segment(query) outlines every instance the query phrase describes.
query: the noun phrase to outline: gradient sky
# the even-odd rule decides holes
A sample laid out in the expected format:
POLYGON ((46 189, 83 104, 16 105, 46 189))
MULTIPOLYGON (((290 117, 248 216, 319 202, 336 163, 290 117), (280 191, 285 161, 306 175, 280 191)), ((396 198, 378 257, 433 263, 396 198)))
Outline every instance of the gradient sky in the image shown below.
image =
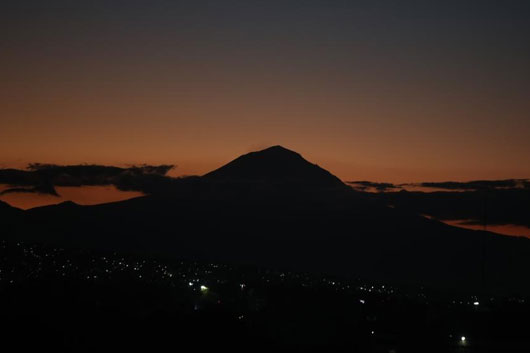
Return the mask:
POLYGON ((530 178, 530 1, 353 1, 330 0, 156 1, 18 1, 3 1, 0 16, 0 167, 20 166, 28 162, 124 164, 129 163, 177 163, 176 174, 201 174, 222 165, 240 154, 278 143, 298 152, 344 179, 398 182, 514 178, 530 178))

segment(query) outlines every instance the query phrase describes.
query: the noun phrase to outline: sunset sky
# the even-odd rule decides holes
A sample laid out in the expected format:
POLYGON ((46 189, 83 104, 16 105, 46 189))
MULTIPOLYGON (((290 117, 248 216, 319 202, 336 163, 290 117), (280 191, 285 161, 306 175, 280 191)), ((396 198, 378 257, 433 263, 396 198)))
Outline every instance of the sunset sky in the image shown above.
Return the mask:
POLYGON ((267 1, 196 0, 184 1, 4 1, 0 13, 0 168, 24 166, 27 162, 123 164, 176 164, 175 174, 203 174, 244 153, 280 143, 346 180, 365 180, 398 182, 515 178, 530 178, 530 1, 516 1, 422 1, 345 1, 341 0, 267 1))

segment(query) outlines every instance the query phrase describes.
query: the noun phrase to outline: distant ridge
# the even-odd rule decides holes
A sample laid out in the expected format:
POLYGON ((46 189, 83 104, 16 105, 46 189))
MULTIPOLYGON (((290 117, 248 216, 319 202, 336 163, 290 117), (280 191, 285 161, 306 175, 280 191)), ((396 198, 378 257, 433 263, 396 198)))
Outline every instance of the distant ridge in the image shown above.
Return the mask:
POLYGON ((0 200, 0 222, 3 228, 1 229, 6 232, 11 223, 15 223, 19 220, 19 216, 23 215, 23 210, 13 207, 7 203, 0 200))
POLYGON ((82 206, 70 200, 68 200, 56 204, 46 205, 35 207, 30 210, 36 210, 55 209, 64 210, 78 207, 82 207, 82 206))
POLYGON ((241 156, 221 167, 205 175, 204 178, 215 181, 256 182, 283 183, 305 185, 315 187, 331 188, 344 187, 345 185, 341 180, 326 170, 305 160, 300 154, 278 145, 263 150, 249 153, 241 156))
MULTIPOLYGON (((356 192, 327 171, 305 160, 301 155, 280 146, 274 146, 264 150, 246 154, 202 177, 177 179, 171 184, 163 184, 160 193, 118 202, 88 206, 77 206, 71 202, 21 211, 0 203, 1 237, 18 241, 56 244, 60 246, 136 253, 257 266, 274 269, 287 269, 356 277, 385 282, 427 286, 475 294, 480 293, 529 294, 530 287, 530 239, 500 236, 492 233, 456 228, 421 216, 402 207, 388 208, 387 202, 356 192)), ((156 178, 153 184, 165 179, 156 178)))
POLYGON ((0 211, 11 212, 21 212, 21 210, 17 208, 12 206, 6 202, 0 200, 0 211))
POLYGON ((11 206, 5 202, 1 200, 0 201, 0 209, 5 208, 10 208, 11 206))

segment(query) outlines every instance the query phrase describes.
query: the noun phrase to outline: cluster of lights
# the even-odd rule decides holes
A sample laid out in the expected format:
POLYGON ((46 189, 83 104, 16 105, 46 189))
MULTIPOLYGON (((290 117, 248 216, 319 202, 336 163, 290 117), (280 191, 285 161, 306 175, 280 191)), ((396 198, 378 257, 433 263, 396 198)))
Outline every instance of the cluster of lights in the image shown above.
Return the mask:
MULTIPOLYGON (((141 261, 128 261, 121 257, 104 257, 91 258, 90 270, 81 272, 87 280, 97 280, 118 271, 134 271, 137 278, 149 277, 145 271, 149 271, 151 262, 141 261), (102 264, 101 273, 97 270, 102 264)), ((164 277, 180 277, 183 283, 187 283, 193 289, 199 289, 200 293, 209 298, 210 288, 200 283, 205 280, 208 284, 213 284, 214 279, 208 276, 201 276, 216 274, 211 270, 216 268, 231 269, 226 265, 209 264, 207 269, 202 268, 199 264, 194 263, 172 273, 168 267, 155 262, 156 268, 156 273, 160 273, 164 277)), ((60 272, 64 276, 66 272, 80 271, 79 267, 68 259, 58 258, 64 250, 56 249, 39 254, 39 248, 32 248, 17 242, 17 246, 22 247, 25 256, 38 260, 38 270, 33 273, 39 273, 43 263, 47 258, 51 258, 56 272, 60 272), (65 261, 64 263, 58 261, 65 261)), ((345 283, 331 279, 313 279, 294 273, 283 273, 262 275, 262 280, 268 282, 286 278, 294 278, 313 284, 323 284, 338 288, 347 289, 351 287, 345 283)), ((366 299, 359 299, 359 303, 363 305, 367 303, 366 298, 367 293, 382 293, 393 294, 394 290, 390 287, 383 285, 372 285, 362 284, 355 289, 366 293, 360 295, 366 299)), ((481 305, 477 296, 472 296, 460 301, 453 301, 451 303, 476 307, 481 305)), ((463 346, 469 345, 468 337, 464 336, 456 336, 456 341, 463 346)), ((239 282, 239 288, 243 290, 247 289, 247 284, 239 282)), ((4 271, 0 269, 0 281, 4 279, 4 271)), ((523 299, 512 298, 520 303, 524 303, 523 299)), ((217 283, 227 283, 226 279, 221 282, 216 278, 217 283)), ((10 283, 14 283, 13 279, 5 278, 10 283)), ((375 335, 375 331, 370 331, 370 335, 375 335)), ((424 292, 418 295, 425 297, 424 292)), ((243 314, 238 319, 244 319, 243 314)), ((450 334, 451 340, 455 339, 450 334)), ((186 265, 182 261, 181 266, 186 265)), ((195 311, 200 307, 196 306, 195 311)), ((304 282, 300 284, 304 287, 304 282)), ((490 302, 494 298, 489 298, 490 302)))

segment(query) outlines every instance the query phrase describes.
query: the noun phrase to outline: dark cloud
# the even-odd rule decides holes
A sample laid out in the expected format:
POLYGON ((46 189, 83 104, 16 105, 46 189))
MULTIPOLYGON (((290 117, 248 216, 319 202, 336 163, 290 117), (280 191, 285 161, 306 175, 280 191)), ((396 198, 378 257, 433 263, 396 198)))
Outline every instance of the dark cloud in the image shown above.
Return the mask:
POLYGON ((530 180, 526 179, 508 179, 506 180, 481 180, 466 182, 428 182, 420 183, 420 186, 424 187, 444 189, 453 190, 486 190, 499 189, 522 188, 530 188, 530 180))
POLYGON ((481 224, 485 221, 489 224, 512 224, 530 227, 530 189, 521 188, 499 189, 491 189, 460 191, 420 192, 410 192, 406 191, 396 192, 383 192, 370 194, 371 198, 379 199, 388 205, 392 205, 397 208, 404 209, 420 214, 425 214, 441 220, 468 220, 477 224, 481 224))
POLYGON ((355 189, 361 191, 366 191, 370 189, 374 189, 378 191, 386 191, 390 189, 396 189, 400 187, 396 185, 391 183, 382 183, 366 181, 347 181, 346 183, 353 187, 355 189))
POLYGON ((39 180, 39 176, 35 173, 28 171, 12 169, 0 169, 0 184, 6 184, 16 186, 27 186, 36 185, 39 180))
POLYGON ((174 168, 174 165, 161 165, 155 166, 143 164, 144 165, 136 166, 134 165, 128 168, 127 171, 138 174, 147 174, 162 175, 166 175, 170 170, 174 168))
POLYGON ((485 222, 497 225, 512 224, 530 227, 530 179, 508 179, 504 180, 481 180, 466 182, 426 182, 415 184, 401 184, 381 183, 365 181, 346 182, 358 191, 372 191, 368 196, 372 198, 381 200, 384 204, 421 214, 428 215, 441 220, 466 220, 471 224, 481 224, 485 222))
POLYGON ((5 169, 0 169, 0 184, 7 184, 13 187, 2 192, 2 194, 21 192, 26 193, 40 193, 58 196, 55 186, 113 185, 122 190, 130 190, 148 192, 159 189, 177 179, 171 178, 165 175, 175 166, 171 165, 135 165, 125 168, 112 166, 90 165, 69 165, 65 166, 50 164, 33 163, 28 165, 27 170, 5 169))
POLYGON ((50 184, 45 184, 47 185, 39 185, 32 187, 15 187, 7 189, 1 192, 0 191, 0 196, 11 193, 34 193, 47 194, 55 196, 59 196, 54 186, 50 184))
POLYGON ((433 189, 452 191, 470 191, 512 189, 530 189, 530 179, 508 179, 504 180, 480 180, 465 182, 456 182, 452 181, 440 182, 433 182, 411 183, 400 184, 384 183, 365 181, 351 181, 345 182, 358 191, 367 191, 388 192, 406 190, 413 190, 429 192, 433 189))

